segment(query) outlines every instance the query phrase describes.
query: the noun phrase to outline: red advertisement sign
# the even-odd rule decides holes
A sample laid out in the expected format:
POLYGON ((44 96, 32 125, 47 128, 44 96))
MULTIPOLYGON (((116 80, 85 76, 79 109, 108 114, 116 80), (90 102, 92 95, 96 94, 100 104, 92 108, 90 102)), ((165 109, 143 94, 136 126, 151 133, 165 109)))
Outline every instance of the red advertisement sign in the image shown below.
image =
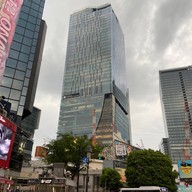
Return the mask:
POLYGON ((13 38, 15 30, 16 25, 20 11, 21 7, 23 3, 23 0, 0 0, 0 82, 1 84, 5 68, 5 64, 9 53, 10 48, 13 38))

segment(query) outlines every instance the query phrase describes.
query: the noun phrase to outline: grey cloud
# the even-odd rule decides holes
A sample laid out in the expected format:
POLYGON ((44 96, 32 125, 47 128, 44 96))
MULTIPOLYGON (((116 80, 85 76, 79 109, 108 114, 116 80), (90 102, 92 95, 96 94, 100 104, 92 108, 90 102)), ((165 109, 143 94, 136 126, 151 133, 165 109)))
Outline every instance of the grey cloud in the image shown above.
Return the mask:
POLYGON ((191 17, 192 7, 192 1, 190 0, 165 0, 161 5, 157 11, 155 21, 154 27, 155 39, 154 44, 155 42, 156 51, 159 52, 163 52, 174 39, 176 32, 187 18, 191 17))
POLYGON ((159 85, 158 78, 158 70, 153 68, 154 67, 150 67, 151 63, 143 63, 143 65, 135 65, 133 64, 137 62, 133 62, 132 64, 133 66, 128 69, 127 76, 128 85, 130 92, 131 100, 138 101, 136 102, 140 101, 149 103, 157 99, 159 99, 159 94, 158 89, 159 85))

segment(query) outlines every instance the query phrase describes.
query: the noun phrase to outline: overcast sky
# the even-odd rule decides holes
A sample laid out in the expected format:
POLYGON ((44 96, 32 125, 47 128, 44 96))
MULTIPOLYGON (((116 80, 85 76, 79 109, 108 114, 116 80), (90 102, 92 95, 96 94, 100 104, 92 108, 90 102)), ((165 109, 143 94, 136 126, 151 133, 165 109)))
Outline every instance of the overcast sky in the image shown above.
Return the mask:
POLYGON ((159 70, 186 66, 191 65, 192 55, 192 0, 104 0, 47 0, 45 6, 43 19, 47 22, 47 33, 38 86, 36 95, 35 106, 42 110, 39 128, 35 134, 34 140, 35 142, 34 146, 42 145, 56 138, 56 134, 58 122, 62 85, 64 70, 67 40, 70 14, 84 8, 98 6, 107 3, 111 3, 114 11, 119 20, 125 39, 127 75, 126 77, 127 85, 129 89, 130 99, 131 125, 132 131, 132 145, 141 145, 141 140, 146 148, 157 150, 160 142, 165 135, 159 92, 159 70))

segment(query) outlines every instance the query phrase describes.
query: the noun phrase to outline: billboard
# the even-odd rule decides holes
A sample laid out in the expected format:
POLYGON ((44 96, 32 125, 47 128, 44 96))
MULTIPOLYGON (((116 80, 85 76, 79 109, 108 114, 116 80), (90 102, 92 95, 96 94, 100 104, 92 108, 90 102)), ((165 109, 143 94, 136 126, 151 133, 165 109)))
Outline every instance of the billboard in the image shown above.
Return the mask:
POLYGON ((115 169, 119 172, 121 179, 120 181, 125 183, 126 181, 125 170, 127 169, 121 168, 117 168, 115 169))
POLYGON ((36 149, 35 153, 35 157, 40 157, 45 158, 47 156, 48 152, 48 148, 41 146, 37 146, 36 149))
POLYGON ((127 155, 126 147, 125 144, 121 143, 115 145, 116 151, 116 156, 123 156, 127 155))
POLYGON ((9 163, 12 150, 15 137, 16 131, 16 125, 12 122, 6 118, 4 116, 0 115, 0 168, 9 168, 9 163))
POLYGON ((23 3, 23 0, 0 0, 0 84, 1 84, 5 68, 5 64, 9 53, 10 48, 13 38, 17 21, 20 11, 21 7, 23 3))
POLYGON ((178 170, 180 178, 181 179, 188 178, 192 178, 192 160, 182 160, 184 161, 179 160, 178 163, 178 170))

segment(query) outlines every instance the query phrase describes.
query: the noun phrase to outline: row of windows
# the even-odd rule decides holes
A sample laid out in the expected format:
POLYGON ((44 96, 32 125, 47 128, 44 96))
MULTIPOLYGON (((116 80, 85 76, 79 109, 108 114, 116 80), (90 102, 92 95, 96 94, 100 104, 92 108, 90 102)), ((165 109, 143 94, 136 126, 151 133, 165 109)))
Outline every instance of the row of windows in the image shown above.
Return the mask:
POLYGON ((71 16, 70 25, 73 25, 71 26, 79 24, 78 27, 80 27, 80 25, 85 26, 86 28, 87 24, 93 25, 91 24, 93 23, 97 25, 95 26, 100 26, 106 24, 107 22, 109 23, 111 18, 111 14, 107 14, 99 16, 97 15, 96 17, 95 14, 90 13, 92 14, 87 13, 89 14, 82 16, 84 17, 80 16, 78 17, 73 15, 71 16))
POLYGON ((65 86, 65 90, 64 92, 66 95, 71 94, 78 92, 80 95, 81 96, 88 96, 98 94, 102 94, 108 92, 110 92, 110 87, 109 82, 101 82, 103 83, 98 83, 98 85, 89 86, 85 87, 76 86, 70 87, 72 86, 65 86))
POLYGON ((37 36, 35 38, 37 39, 32 39, 21 35, 16 32, 15 31, 14 40, 15 41, 20 42, 21 44, 21 42, 26 45, 29 46, 33 45, 36 46, 37 42, 38 35, 36 32, 34 36, 37 36))
POLYGON ((24 0, 24 3, 22 8, 23 10, 24 7, 24 9, 27 14, 29 10, 27 8, 29 7, 32 9, 37 10, 35 11, 43 12, 43 8, 44 6, 45 0, 32 0, 34 1, 28 0, 24 0), (26 7, 25 9, 24 6, 25 7, 26 7))
POLYGON ((24 105, 25 100, 27 92, 27 88, 25 87, 24 86, 22 92, 18 90, 12 89, 5 87, 1 86, 0 88, 0 92, 7 98, 9 98, 8 101, 11 102, 12 106, 11 107, 12 110, 17 111, 17 110, 19 106, 19 102, 20 104, 20 105, 24 105))
POLYGON ((23 85, 27 87, 29 83, 29 78, 25 78, 24 82, 20 80, 10 78, 5 76, 3 80, 3 86, 8 87, 19 90, 22 90, 23 85))

